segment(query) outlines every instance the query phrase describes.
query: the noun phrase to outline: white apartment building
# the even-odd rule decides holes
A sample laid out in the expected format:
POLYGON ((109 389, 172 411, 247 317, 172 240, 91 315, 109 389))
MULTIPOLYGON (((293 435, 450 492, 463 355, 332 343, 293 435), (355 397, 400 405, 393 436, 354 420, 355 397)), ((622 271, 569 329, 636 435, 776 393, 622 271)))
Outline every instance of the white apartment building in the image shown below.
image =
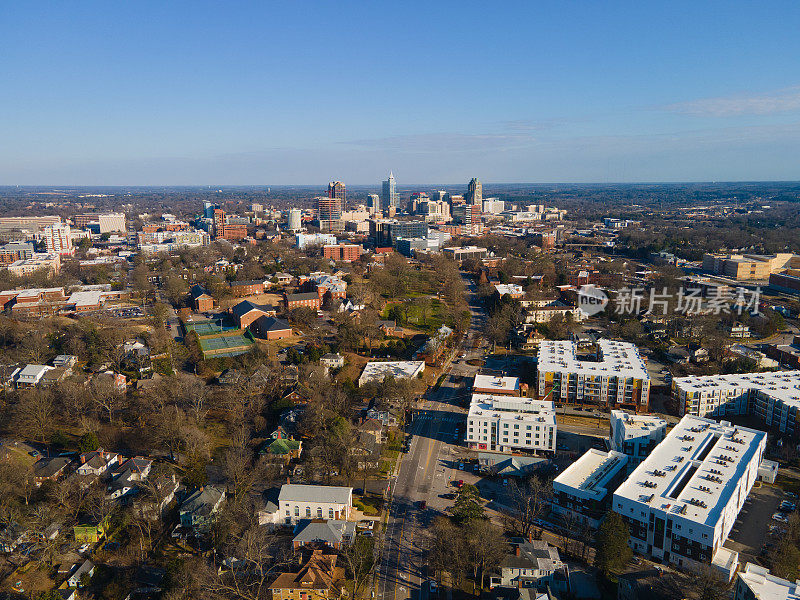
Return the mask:
POLYGON ((766 446, 767 433, 699 417, 685 416, 666 437, 617 489, 613 496, 613 510, 622 516, 630 528, 630 544, 634 551, 664 562, 689 567, 712 562, 718 553, 731 554, 723 546, 758 475, 759 465, 766 446))
POLYGON ((566 519, 586 524, 596 529, 610 506, 612 493, 624 479, 629 456, 614 450, 607 452, 595 449, 590 449, 553 480, 553 488, 552 511, 566 519))
POLYGON ((465 441, 470 449, 503 452, 514 452, 523 450, 539 452, 554 452, 556 441, 556 422, 553 402, 544 402, 524 397, 473 393, 468 414, 465 441))
POLYGON ((672 394, 678 405, 679 414, 699 416, 754 415, 767 425, 783 434, 793 435, 798 432, 797 425, 797 414, 800 407, 800 371, 791 371, 684 377, 674 379, 672 385, 672 394))
POLYGON ((295 236, 295 244, 298 249, 302 250, 308 247, 317 245, 321 246, 330 245, 335 245, 338 243, 335 235, 326 233, 314 233, 310 234, 302 233, 297 233, 295 236))
POLYGON ((299 520, 306 519, 350 520, 352 508, 352 487, 297 484, 283 484, 278 497, 279 521, 287 525, 296 525, 299 520))
POLYGON ((652 416, 631 414, 620 410, 612 410, 610 416, 610 445, 612 450, 626 454, 629 458, 627 468, 630 473, 642 460, 648 456, 655 446, 665 438, 667 425, 666 420, 652 416))
POLYGON ((604 340, 598 340, 596 355, 586 359, 578 358, 576 342, 565 340, 555 341, 545 340, 540 343, 537 360, 538 370, 537 380, 538 396, 565 404, 615 408, 620 407, 636 412, 647 412, 649 404, 650 380, 646 366, 635 345, 627 342, 604 340))
POLYGON ((63 223, 55 223, 44 228, 42 235, 45 242, 47 253, 55 253, 64 256, 70 256, 74 254, 72 243, 70 225, 63 223))
POLYGON ((792 582, 770 574, 769 569, 753 563, 748 563, 743 570, 739 572, 734 594, 734 600, 800 600, 800 580, 792 582))

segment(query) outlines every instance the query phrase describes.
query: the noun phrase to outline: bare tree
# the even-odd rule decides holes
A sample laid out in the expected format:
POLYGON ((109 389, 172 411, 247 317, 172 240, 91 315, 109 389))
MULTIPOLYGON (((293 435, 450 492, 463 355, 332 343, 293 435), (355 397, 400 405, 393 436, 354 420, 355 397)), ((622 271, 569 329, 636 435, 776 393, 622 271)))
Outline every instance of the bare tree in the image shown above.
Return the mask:
POLYGON ((540 517, 548 505, 552 494, 552 489, 551 485, 534 474, 527 482, 510 481, 508 492, 509 501, 514 511, 512 516, 516 523, 518 532, 524 537, 528 537, 536 519, 540 517))
POLYGON ((53 424, 55 420, 55 409, 52 395, 44 390, 39 389, 23 390, 16 408, 16 421, 20 432, 30 439, 43 443, 47 440, 53 429, 53 424))

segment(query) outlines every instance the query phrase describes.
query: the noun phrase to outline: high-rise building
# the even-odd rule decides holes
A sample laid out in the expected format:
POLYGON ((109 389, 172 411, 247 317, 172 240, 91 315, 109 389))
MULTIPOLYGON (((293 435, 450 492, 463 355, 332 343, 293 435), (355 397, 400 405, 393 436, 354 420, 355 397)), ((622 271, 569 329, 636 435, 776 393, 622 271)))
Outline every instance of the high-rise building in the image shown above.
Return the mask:
POLYGON ((225 239, 229 241, 239 241, 247 236, 247 227, 246 223, 228 217, 223 209, 218 208, 214 210, 214 230, 215 238, 220 239, 225 239))
POLYGON ((321 231, 341 231, 345 228, 342 218, 342 199, 334 197, 317 197, 315 201, 317 212, 317 216, 319 227, 321 231))
POLYGON ((467 193, 465 196, 465 200, 467 204, 482 206, 482 183, 476 178, 472 178, 468 185, 467 193))
POLYGON ((328 198, 335 198, 341 200, 341 209, 344 210, 346 209, 346 187, 344 183, 340 181, 329 182, 328 189, 328 198))
POLYGON ((381 200, 378 194, 368 194, 367 206, 372 214, 377 214, 381 212, 381 200))
POLYGON ((71 230, 69 225, 62 223, 55 223, 44 228, 43 235, 46 247, 48 253, 54 253, 63 256, 70 256, 74 254, 71 237, 71 230))
POLYGON ((396 189, 396 181, 391 171, 390 173, 389 178, 383 182, 382 187, 381 202, 383 207, 387 209, 391 207, 397 208, 399 204, 399 198, 396 189))
POLYGON ((214 211, 219 207, 212 202, 208 201, 204 201, 203 206, 203 217, 209 219, 214 219, 214 211))
POLYGON ((290 208, 288 212, 287 224, 287 228, 291 231, 298 231, 302 229, 301 210, 298 208, 290 208))
POLYGON ((462 225, 462 233, 480 233, 482 227, 481 216, 481 206, 477 204, 472 204, 467 203, 463 204, 454 205, 452 209, 452 216, 455 223, 462 225))
POLYGON ((408 209, 411 214, 422 214, 420 210, 423 203, 427 204, 430 199, 427 193, 423 192, 413 192, 410 196, 409 204, 408 209))
POLYGON ((83 214, 74 216, 74 221, 76 228, 81 229, 94 228, 99 234, 114 232, 122 232, 126 231, 125 213, 105 213, 103 214, 83 214))

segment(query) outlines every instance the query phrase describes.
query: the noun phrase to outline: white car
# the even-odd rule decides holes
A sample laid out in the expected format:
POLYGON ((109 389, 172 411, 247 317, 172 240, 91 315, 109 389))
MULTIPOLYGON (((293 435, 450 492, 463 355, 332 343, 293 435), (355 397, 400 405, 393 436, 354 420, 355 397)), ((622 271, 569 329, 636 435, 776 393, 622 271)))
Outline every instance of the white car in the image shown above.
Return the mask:
POLYGON ((788 518, 785 514, 780 512, 777 512, 772 515, 772 519, 779 522, 784 523, 788 523, 788 518))

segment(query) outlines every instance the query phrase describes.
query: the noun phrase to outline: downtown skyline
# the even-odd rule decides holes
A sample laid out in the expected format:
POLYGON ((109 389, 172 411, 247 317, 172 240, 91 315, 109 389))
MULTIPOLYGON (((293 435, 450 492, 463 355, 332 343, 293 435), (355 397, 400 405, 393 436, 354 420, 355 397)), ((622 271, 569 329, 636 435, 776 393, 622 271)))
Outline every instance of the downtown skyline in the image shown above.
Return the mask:
POLYGON ((414 1, 403 5, 310 3, 311 11, 295 6, 264 7, 246 3, 112 6, 92 2, 76 7, 13 6, 4 10, 8 30, 0 42, 7 93, 0 102, 7 119, 0 151, 0 185, 301 185, 340 179, 351 185, 370 185, 385 179, 388 169, 403 183, 468 181, 476 172, 486 182, 636 182, 797 180, 800 149, 800 78, 797 74, 799 7, 789 1, 754 7, 744 3, 679 3, 662 8, 609 3, 601 7, 575 3, 558 6, 512 3, 488 12, 477 5, 444 2, 432 7, 414 1), (335 52, 325 32, 338 31, 335 52))

